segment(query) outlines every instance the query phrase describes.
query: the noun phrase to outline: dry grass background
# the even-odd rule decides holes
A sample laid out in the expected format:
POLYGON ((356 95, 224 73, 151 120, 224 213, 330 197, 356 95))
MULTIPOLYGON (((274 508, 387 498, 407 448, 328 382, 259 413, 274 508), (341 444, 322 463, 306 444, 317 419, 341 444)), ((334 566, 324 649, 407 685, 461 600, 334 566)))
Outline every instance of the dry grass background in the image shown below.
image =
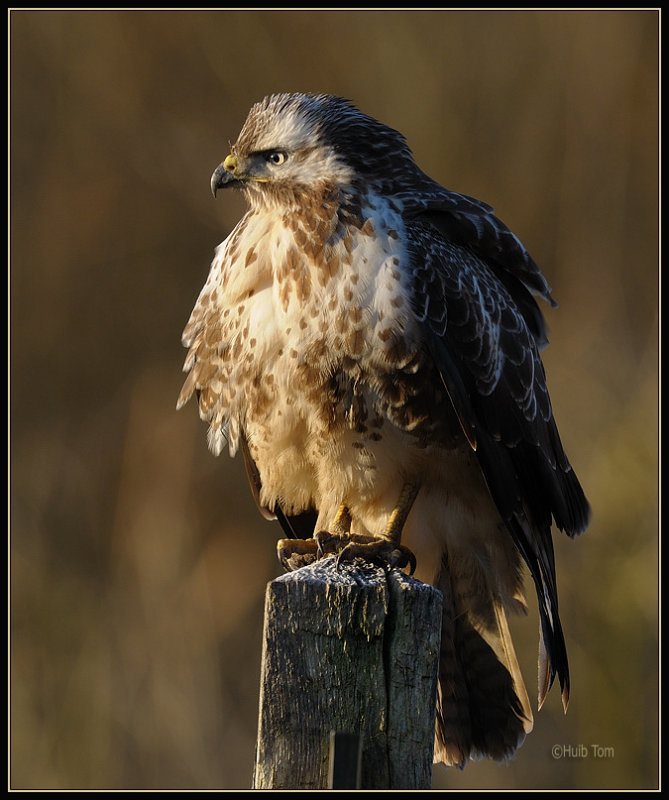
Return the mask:
MULTIPOLYGON (((226 236, 243 210, 240 197, 210 198, 208 178, 234 139, 251 104, 272 91, 325 91, 347 96, 367 112, 405 133, 421 166, 445 186, 489 201, 527 245, 549 279, 561 308, 547 311, 552 343, 544 357, 562 436, 595 510, 591 530, 575 543, 558 536, 557 553, 561 603, 573 673, 572 704, 565 718, 554 690, 521 751, 509 765, 470 764, 463 773, 435 769, 434 788, 610 789, 655 787, 658 774, 658 13, 654 11, 400 11, 103 11, 12 11, 10 21, 10 332, 10 782, 17 789, 233 789, 249 787, 254 752, 264 584, 280 571, 273 552, 279 529, 257 516, 239 460, 211 457, 194 407, 173 410, 182 379, 180 334, 205 277, 214 246, 226 236), (587 746, 588 756, 554 758, 553 745, 587 746), (610 749, 596 758, 594 743, 610 749)), ((531 687, 536 668, 537 618, 515 624, 522 665, 531 687)))

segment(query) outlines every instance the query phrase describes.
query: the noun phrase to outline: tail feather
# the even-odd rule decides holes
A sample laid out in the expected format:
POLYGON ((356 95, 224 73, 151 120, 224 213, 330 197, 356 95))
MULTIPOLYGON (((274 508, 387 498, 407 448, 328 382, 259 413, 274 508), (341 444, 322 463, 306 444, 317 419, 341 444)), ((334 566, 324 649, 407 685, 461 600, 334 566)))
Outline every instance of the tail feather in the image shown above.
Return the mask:
POLYGON ((491 594, 485 599, 489 612, 484 617, 471 613, 471 607, 458 591, 445 568, 437 581, 444 599, 435 746, 435 761, 464 769, 467 760, 486 757, 499 761, 507 760, 523 742, 533 725, 531 706, 516 657, 508 626, 505 608, 500 599, 491 594))
POLYGON ((463 769, 472 747, 472 728, 467 685, 461 659, 456 648, 456 628, 458 624, 450 588, 442 578, 437 585, 443 596, 443 606, 438 688, 434 761, 443 763, 447 766, 455 766, 463 769))

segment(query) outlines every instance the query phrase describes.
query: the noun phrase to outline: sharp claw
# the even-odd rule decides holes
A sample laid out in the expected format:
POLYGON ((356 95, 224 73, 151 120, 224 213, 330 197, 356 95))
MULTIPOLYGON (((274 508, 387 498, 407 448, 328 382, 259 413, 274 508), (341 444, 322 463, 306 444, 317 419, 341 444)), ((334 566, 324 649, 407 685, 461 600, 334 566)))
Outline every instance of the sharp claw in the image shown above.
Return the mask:
POLYGON ((336 568, 339 568, 340 564, 347 561, 351 560, 350 556, 352 551, 351 543, 347 543, 335 556, 335 564, 336 568))
POLYGON ((323 558, 327 553, 327 545, 332 538, 331 534, 328 531, 322 530, 314 533, 314 538, 316 545, 317 558, 323 558))
POLYGON ((318 557, 317 543, 312 539, 308 540, 290 539, 282 539, 277 542, 277 557, 284 568, 288 571, 294 571, 305 565, 313 562, 318 557))
POLYGON ((283 567, 286 572, 290 572, 295 571, 296 567, 293 566, 290 562, 290 557, 286 557, 284 554, 278 554, 279 560, 283 567))
POLYGON ((402 545, 393 546, 393 543, 384 538, 365 535, 331 533, 327 531, 317 531, 312 539, 306 540, 282 539, 277 544, 277 553, 279 560, 286 571, 294 571, 305 565, 334 554, 337 569, 344 562, 359 558, 391 569, 408 567, 412 576, 416 567, 416 559, 412 551, 402 545))
POLYGON ((416 558, 412 551, 402 546, 400 546, 393 551, 389 560, 391 567, 397 567, 402 569, 408 566, 410 575, 414 574, 416 567, 416 558))

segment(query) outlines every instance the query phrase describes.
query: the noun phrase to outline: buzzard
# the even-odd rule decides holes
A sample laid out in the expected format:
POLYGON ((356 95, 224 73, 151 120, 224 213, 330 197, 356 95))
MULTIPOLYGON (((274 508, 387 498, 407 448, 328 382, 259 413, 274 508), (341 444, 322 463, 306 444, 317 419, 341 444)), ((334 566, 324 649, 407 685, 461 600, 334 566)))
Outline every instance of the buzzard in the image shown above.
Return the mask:
POLYGON ((239 188, 248 203, 248 211, 219 248, 183 335, 187 374, 177 407, 195 394, 213 453, 242 451, 257 503, 267 517, 278 518, 288 535, 312 513, 308 537, 279 541, 280 558, 289 569, 333 551, 341 558, 364 557, 414 569, 417 577, 440 588, 444 598, 434 761, 463 767, 468 758, 508 759, 532 728, 532 711, 509 633, 507 613, 525 610, 521 562, 526 563, 537 592, 540 617, 539 708, 557 675, 566 709, 569 693, 568 660, 559 616, 551 525, 574 537, 587 527, 590 507, 560 442, 539 351, 547 344, 545 323, 535 296, 555 306, 548 284, 520 240, 480 201, 445 189, 418 168, 404 137, 338 97, 322 94, 273 94, 252 107, 235 144, 211 178, 211 190, 239 188))

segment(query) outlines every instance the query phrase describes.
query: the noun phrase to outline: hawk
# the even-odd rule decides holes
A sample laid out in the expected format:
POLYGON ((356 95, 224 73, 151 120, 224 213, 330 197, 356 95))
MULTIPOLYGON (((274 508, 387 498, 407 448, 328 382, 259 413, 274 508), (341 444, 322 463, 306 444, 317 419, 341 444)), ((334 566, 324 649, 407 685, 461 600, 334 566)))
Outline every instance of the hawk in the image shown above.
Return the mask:
POLYGON ((183 334, 187 374, 177 407, 195 394, 213 453, 242 451, 258 506, 292 535, 292 522, 312 513, 308 538, 279 541, 280 558, 290 568, 333 551, 344 557, 382 558, 391 565, 415 567, 416 576, 442 590, 443 614, 434 761, 463 767, 469 758, 508 759, 532 729, 532 711, 509 632, 507 614, 525 610, 521 562, 526 564, 537 592, 540 617, 539 708, 557 676, 566 710, 569 693, 568 659, 559 616, 551 525, 573 537, 587 528, 589 505, 560 442, 539 351, 547 344, 545 323, 535 296, 555 306, 548 283, 522 243, 483 202, 443 188, 418 168, 404 137, 337 96, 285 92, 269 96, 252 107, 237 140, 211 178, 211 191, 233 187, 243 193, 249 209, 215 254, 211 269, 183 334))

